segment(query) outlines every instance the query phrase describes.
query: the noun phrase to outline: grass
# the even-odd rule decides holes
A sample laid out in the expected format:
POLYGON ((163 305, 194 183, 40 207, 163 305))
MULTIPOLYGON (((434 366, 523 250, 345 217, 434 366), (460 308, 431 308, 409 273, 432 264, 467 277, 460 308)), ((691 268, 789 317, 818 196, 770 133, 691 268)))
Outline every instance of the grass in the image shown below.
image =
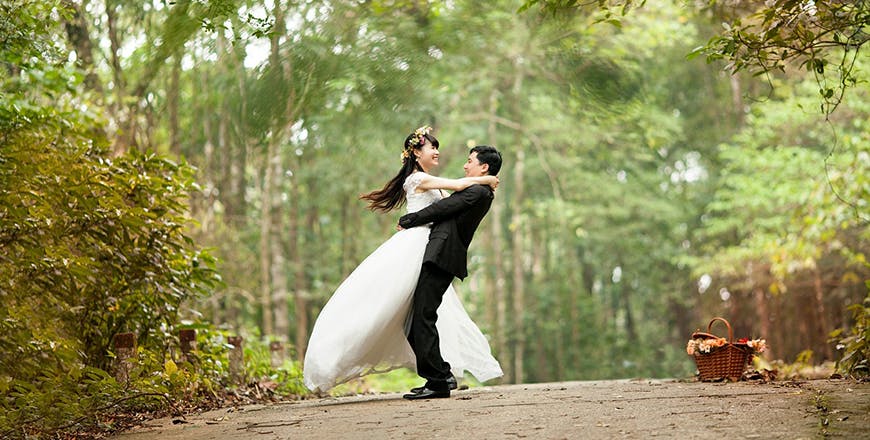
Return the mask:
MULTIPOLYGON (((412 388, 423 385, 425 381, 417 375, 415 371, 405 368, 400 368, 386 373, 369 375, 364 377, 338 386, 331 390, 330 394, 337 396, 354 394, 375 393, 385 393, 406 392, 412 388)), ((467 375, 459 379, 460 385, 468 385, 469 387, 480 386, 480 383, 471 376, 467 375)))

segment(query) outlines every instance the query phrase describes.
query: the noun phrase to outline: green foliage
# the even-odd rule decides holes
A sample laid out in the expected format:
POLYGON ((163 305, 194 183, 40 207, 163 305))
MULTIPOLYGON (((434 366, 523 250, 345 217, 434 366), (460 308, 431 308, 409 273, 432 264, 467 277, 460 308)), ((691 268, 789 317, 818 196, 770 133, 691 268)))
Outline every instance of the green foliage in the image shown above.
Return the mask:
POLYGON ((724 60, 728 63, 726 69, 734 72, 748 70, 756 74, 763 74, 775 71, 785 71, 787 64, 794 62, 816 77, 820 87, 821 111, 826 114, 832 113, 841 102, 847 88, 856 86, 858 78, 853 69, 861 48, 869 39, 865 30, 870 18, 870 2, 863 0, 844 2, 827 1, 811 2, 800 2, 789 0, 770 1, 761 6, 744 10, 739 5, 731 10, 718 0, 709 0, 709 7, 725 15, 724 30, 705 45, 696 49, 693 54, 706 53, 708 61, 724 60))
POLYGON ((579 0, 526 0, 517 12, 524 12, 539 4, 541 12, 553 14, 563 14, 577 10, 592 9, 596 8, 605 13, 605 18, 603 21, 616 25, 620 25, 619 16, 623 16, 632 10, 641 7, 646 4, 646 0, 600 0, 592 2, 579 0))
POLYGON ((124 394, 122 387, 103 370, 78 365, 73 362, 66 361, 63 371, 57 371, 57 365, 51 365, 39 368, 36 377, 28 380, 12 379, 7 376, 0 377, 0 393, 4 401, 0 404, 0 435, 4 438, 24 438, 28 435, 34 438, 48 438, 52 431, 69 428, 83 421, 86 426, 93 423, 93 415, 124 394), (89 416, 88 420, 82 419, 89 416))
POLYGON ((243 341, 244 361, 242 383, 236 385, 230 381, 229 353, 232 348, 228 341, 233 334, 225 330, 219 330, 209 323, 181 324, 179 329, 195 329, 197 333, 196 350, 187 354, 185 359, 181 359, 180 353, 174 345, 174 358, 161 351, 139 349, 137 367, 132 373, 131 387, 143 392, 155 392, 167 395, 174 401, 195 406, 199 405, 208 406, 212 402, 221 403, 229 390, 246 391, 250 388, 259 387, 266 393, 272 393, 284 396, 300 396, 308 393, 303 383, 301 362, 285 358, 279 367, 273 366, 269 343, 253 335, 243 341))
POLYGON ((261 384, 281 395, 303 396, 309 393, 304 384, 303 377, 302 363, 290 357, 284 359, 278 367, 274 366, 269 342, 253 337, 244 342, 246 384, 261 384))
POLYGON ((6 64, 0 74, 5 76, 5 67, 11 66, 30 67, 41 64, 48 60, 52 61, 58 59, 64 51, 63 47, 58 40, 45 37, 54 31, 54 23, 57 18, 66 18, 70 13, 63 0, 34 1, 30 0, 9 0, 0 4, 0 38, 0 47, 4 47, 0 54, 0 61, 6 64))
MULTIPOLYGON (((252 402, 264 399, 275 400, 287 395, 294 398, 308 393, 303 384, 301 363, 288 359, 276 368, 271 365, 269 344, 256 338, 244 342, 244 381, 241 385, 231 384, 228 357, 230 347, 227 342, 228 332, 219 330, 208 324, 179 326, 197 329, 197 349, 181 359, 177 344, 168 343, 165 347, 150 349, 139 345, 133 360, 128 382, 121 384, 103 370, 83 365, 75 359, 76 354, 60 342, 51 341, 51 347, 37 347, 44 365, 37 366, 33 376, 22 379, 0 374, 0 436, 13 439, 27 434, 34 438, 50 438, 63 434, 111 432, 128 427, 126 414, 148 413, 157 416, 240 402, 241 396, 257 394, 259 398, 251 397, 241 402, 252 402)), ((14 321, 7 318, 0 323, 2 331, 15 332, 14 321)))
POLYGON ((184 236, 186 197, 193 188, 192 169, 151 154, 134 153, 111 160, 87 134, 58 126, 74 121, 53 119, 44 114, 20 116, 41 121, 38 126, 20 122, 9 135, 1 153, 4 166, 0 174, 1 198, 4 209, 0 240, 6 251, 0 270, 4 281, 3 292, 11 311, 27 310, 40 316, 37 328, 57 326, 57 331, 81 343, 83 359, 88 365, 105 368, 107 361, 105 355, 114 335, 122 331, 136 331, 142 344, 150 344, 160 326, 171 327, 181 302, 194 295, 206 293, 217 280, 211 268, 212 260, 207 253, 193 250, 191 241, 184 236))
MULTIPOLYGON (((0 430, 1 436, 32 434, 39 436, 57 429, 79 426, 87 415, 114 406, 113 401, 136 402, 139 391, 121 386, 108 374, 113 336, 125 330, 136 333, 143 352, 165 353, 166 337, 178 322, 179 307, 185 300, 208 293, 218 281, 210 254, 197 249, 184 232, 191 222, 186 216, 188 195, 196 190, 191 166, 148 153, 135 152, 114 158, 108 154, 105 132, 93 106, 78 96, 83 76, 58 60, 66 58, 52 38, 58 22, 51 17, 65 17, 67 12, 54 2, 4 2, 4 25, 12 23, 16 30, 29 33, 26 39, 4 32, 9 51, 4 50, 3 93, 0 97, 0 266, 0 325, 5 333, 0 348, 0 430)), ((143 370, 141 375, 149 377, 155 370, 143 370)))
MULTIPOLYGON (((706 45, 698 46, 688 54, 689 60, 706 53, 708 62, 723 60, 727 62, 726 69, 733 73, 746 70, 758 75, 785 70, 788 63, 795 62, 816 78, 819 88, 821 111, 830 115, 842 102, 846 89, 856 86, 859 82, 855 69, 861 47, 870 40, 865 30, 870 19, 870 4, 865 0, 845 2, 819 1, 802 2, 791 0, 767 1, 762 5, 751 2, 724 2, 720 0, 707 0, 696 7, 709 16, 717 24, 721 22, 724 29, 708 41, 706 45)), ((601 0, 594 2, 551 0, 526 0, 517 12, 525 11, 538 4, 542 13, 561 16, 579 12, 599 15, 598 22, 605 22, 621 28, 623 18, 628 12, 644 6, 646 1, 620 0, 601 0)))
MULTIPOLYGON (((809 293, 820 306, 839 308, 867 295, 862 281, 868 277, 866 258, 870 236, 867 226, 868 179, 870 151, 865 140, 868 132, 866 90, 856 90, 840 109, 846 117, 833 117, 824 125, 821 117, 807 111, 815 103, 813 79, 808 79, 791 85, 782 84, 779 90, 784 96, 754 105, 744 129, 729 143, 721 146, 719 156, 722 165, 715 194, 708 204, 699 233, 703 243, 697 256, 681 258, 694 268, 697 275, 708 274, 713 277, 712 290, 729 289, 731 296, 751 293, 772 298, 784 295, 791 298, 777 301, 794 301, 809 293)), ((866 328, 862 321, 863 305, 851 306, 853 317, 833 318, 841 327, 832 340, 838 341, 846 371, 867 355, 860 336, 866 328)), ((788 357, 805 348, 825 355, 832 352, 825 337, 833 328, 823 328, 808 346, 777 347, 779 356, 788 357)))
MULTIPOLYGON (((121 36, 118 65, 102 42, 92 69, 105 84, 101 92, 83 88, 83 76, 63 42, 69 2, 12 1, 0 6, 11 18, 0 23, 3 93, 0 102, 0 307, 0 432, 22 426, 39 435, 69 424, 72 429, 91 424, 101 409, 166 411, 187 402, 205 407, 249 392, 303 394, 300 363, 292 361, 273 369, 269 349, 256 335, 245 341, 247 373, 243 387, 227 381, 227 334, 206 323, 185 325, 198 330, 198 351, 182 363, 173 342, 182 310, 191 307, 232 328, 256 328, 263 307, 251 292, 283 293, 255 274, 264 260, 305 303, 293 303, 289 321, 306 317, 309 326, 341 279, 394 230, 395 215, 372 215, 356 197, 382 184, 397 171, 400 142, 408 130, 427 122, 435 125, 442 143, 442 176, 457 177, 469 143, 492 143, 504 151, 506 162, 497 199, 472 248, 473 277, 458 290, 473 319, 485 329, 506 371, 521 362, 526 371, 517 381, 689 376, 693 368, 682 347, 698 315, 712 312, 694 286, 697 272, 714 274, 716 283, 794 292, 807 272, 822 266, 830 284, 853 286, 866 276, 867 124, 866 90, 856 87, 827 127, 805 111, 838 94, 800 76, 832 73, 836 60, 807 63, 808 70, 771 77, 777 87, 767 102, 743 104, 739 96, 766 86, 758 79, 720 74, 718 66, 685 62, 685 54, 721 27, 685 2, 606 1, 414 2, 285 2, 287 26, 267 30, 271 12, 262 1, 190 0, 148 9, 112 2, 121 36), (129 330, 139 335, 138 364, 125 387, 107 375, 111 336, 129 330), (192 167, 145 152, 110 158, 107 140, 129 136, 159 151, 184 152, 208 191, 197 191, 192 167), (243 60, 268 45, 269 32, 280 32, 276 56, 251 69, 243 60), (219 284, 203 245, 213 245, 226 285, 219 284), (263 194, 265 164, 275 164, 274 194, 263 194), (262 222, 272 221, 270 248, 258 248, 262 222), (265 197, 275 198, 270 220, 261 218, 265 197), (746 267, 764 268, 763 281, 746 274, 746 267), (263 158, 264 147, 275 140, 276 157, 263 158), (521 339, 526 345, 517 360, 513 352, 521 339), (203 225, 190 227, 188 209, 203 225), (534 5, 553 17, 529 14, 534 5)), ((855 308, 854 322, 842 322, 843 366, 866 359, 866 308, 855 308)), ((412 373, 402 371, 363 380, 338 391, 403 390, 419 383, 412 373)), ((105 14, 96 3, 82 12, 93 42, 110 41, 105 14)), ((828 304, 866 292, 833 290, 828 304)), ((780 295, 784 307, 801 306, 780 295)))
MULTIPOLYGON (((744 131, 735 138, 735 143, 721 147, 720 157, 724 164, 715 198, 709 203, 703 234, 708 238, 707 249, 715 249, 714 256, 698 267, 699 271, 739 277, 744 275, 748 262, 756 261, 769 266, 775 282, 782 283, 795 276, 795 272, 814 269, 820 260, 828 256, 843 256, 846 266, 860 268, 865 260, 866 230, 867 158, 870 151, 861 139, 869 129, 862 120, 835 122, 831 131, 790 128, 810 126, 816 117, 803 111, 799 105, 813 100, 807 85, 796 98, 781 102, 774 101, 756 106, 744 131), (825 145, 835 144, 828 155, 825 145)), ((866 114, 868 107, 856 102, 846 110, 854 114, 866 114)))
POLYGON ((195 295, 204 294, 217 282, 208 253, 194 250, 191 241, 183 235, 187 193, 192 190, 191 169, 151 154, 134 153, 110 160, 100 148, 100 141, 86 121, 72 119, 78 115, 4 101, 0 111, 4 116, 4 142, 0 151, 0 219, 0 243, 5 251, 0 259, 0 295, 4 300, 0 312, 5 336, 0 348, 0 382, 4 383, 1 404, 8 415, 0 424, 0 431, 22 424, 54 428, 125 394, 108 374, 110 341, 119 331, 137 332, 142 349, 163 350, 165 336, 177 322, 179 304, 195 295))
MULTIPOLYGON (((839 329, 832 333, 831 337, 837 342, 837 349, 843 352, 842 357, 837 361, 836 368, 842 373, 865 377, 870 376, 870 295, 864 299, 863 303, 850 305, 848 309, 852 312, 854 322, 851 329, 839 329)), ((870 281, 867 286, 870 287, 870 281)))

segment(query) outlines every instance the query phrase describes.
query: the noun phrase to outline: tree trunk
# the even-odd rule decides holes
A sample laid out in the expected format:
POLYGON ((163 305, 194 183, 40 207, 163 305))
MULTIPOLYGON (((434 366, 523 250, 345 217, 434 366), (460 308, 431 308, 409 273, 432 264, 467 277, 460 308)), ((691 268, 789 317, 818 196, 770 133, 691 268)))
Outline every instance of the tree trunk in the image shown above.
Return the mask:
MULTIPOLYGON (((289 284, 285 274, 291 270, 295 280, 298 275, 296 268, 298 253, 298 227, 299 205, 297 188, 298 184, 298 176, 293 176, 290 180, 290 205, 287 211, 287 227, 282 227, 282 231, 286 231, 286 242, 282 233, 280 238, 276 235, 273 241, 279 241, 282 246, 286 244, 286 254, 290 263, 282 265, 284 288, 280 291, 276 291, 274 297, 275 303, 276 325, 275 332, 284 340, 290 338, 290 311, 289 307, 290 293, 288 289, 289 284)), ((284 173, 275 173, 280 176, 284 173)))
MULTIPOLYGON (((116 10, 119 4, 115 1, 107 1, 105 6, 106 10, 108 35, 110 43, 110 62, 112 70, 114 99, 109 107, 109 110, 118 128, 112 137, 112 150, 115 154, 119 154, 126 150, 126 135, 120 128, 126 125, 125 121, 129 120, 129 114, 125 116, 123 112, 130 110, 130 107, 124 105, 126 94, 126 84, 120 60, 119 52, 121 48, 121 43, 118 35, 116 10)), ((180 62, 180 54, 175 54, 178 58, 177 62, 180 62)), ((173 144, 170 148, 174 148, 177 144, 173 144)))
POLYGON ((138 124, 138 108, 140 99, 135 97, 135 102, 130 103, 125 110, 127 120, 123 130, 115 139, 113 151, 116 156, 122 155, 131 149, 138 149, 138 143, 136 139, 136 133, 139 129, 138 124))
MULTIPOLYGON (((260 244, 261 260, 261 299, 263 310, 263 335, 267 336, 275 334, 275 328, 273 318, 273 281, 270 276, 270 271, 272 267, 273 249, 269 242, 273 241, 272 224, 272 205, 275 189, 275 171, 280 168, 281 159, 279 153, 279 147, 283 140, 285 134, 283 128, 286 124, 283 118, 286 113, 275 115, 272 124, 272 131, 268 146, 268 151, 264 163, 265 174, 263 188, 263 195, 260 244)), ((274 3, 275 29, 280 30, 272 34, 270 40, 270 64, 277 70, 282 64, 280 49, 280 40, 284 28, 283 13, 280 0, 274 3)), ((285 76, 281 75, 281 81, 286 80, 285 76)))
POLYGON ((631 308, 630 293, 630 288, 628 288, 626 279, 622 279, 620 282, 621 301, 625 315, 625 330, 629 341, 639 341, 631 308))
POLYGON ((525 298, 525 272, 524 268, 525 246, 527 227, 522 216, 522 206, 525 195, 524 180, 525 154, 523 149, 522 122, 523 110, 520 106, 525 72, 523 66, 514 60, 515 65, 511 91, 511 111, 516 121, 519 125, 514 133, 512 145, 517 147, 512 186, 515 190, 512 201, 511 226, 513 233, 513 315, 514 324, 513 329, 516 342, 514 350, 514 371, 517 384, 525 380, 524 363, 526 348, 526 335, 524 314, 526 309, 525 298))
POLYGON ((511 347, 508 341, 508 316, 507 312, 509 300, 507 296, 507 275, 505 267, 507 263, 504 259, 504 247, 503 242, 504 238, 502 222, 503 216, 503 204, 498 201, 498 197, 492 206, 493 230, 493 258, 499 260, 494 263, 495 271, 493 289, 495 299, 496 315, 497 320, 494 326, 497 350, 500 357, 504 360, 505 378, 508 383, 515 382, 511 359, 511 347))
POLYGON ((167 108, 170 138, 169 143, 170 151, 174 157, 182 157, 182 152, 180 142, 179 106, 180 84, 181 58, 181 53, 177 53, 173 58, 173 64, 167 94, 167 108))
POLYGON ((339 208, 340 212, 339 216, 341 248, 340 259, 340 275, 343 276, 349 271, 351 257, 350 246, 350 235, 351 225, 350 212, 351 210, 350 205, 352 197, 346 193, 341 196, 339 208))
MULTIPOLYGON (((536 383, 552 376, 548 367, 553 362, 548 362, 547 355, 547 347, 552 341, 560 339, 558 335, 562 329, 557 329, 553 334, 541 328, 535 328, 535 334, 540 335, 533 344, 536 362, 534 376, 530 378, 536 383)), ((537 235, 531 230, 529 235, 533 237, 533 258, 531 270, 532 285, 544 285, 546 282, 545 278, 547 273, 547 236, 545 228, 541 228, 537 235)), ((550 308, 547 301, 543 301, 545 306, 541 306, 540 294, 530 296, 534 304, 529 306, 539 316, 556 316, 550 308)))
POLYGON ((734 120, 738 127, 739 126, 743 125, 744 115, 744 106, 741 87, 740 78, 738 73, 734 73, 730 75, 730 82, 732 102, 734 120))
POLYGON ((84 84, 87 89, 96 91, 101 97, 103 93, 99 78, 93 68, 94 64, 93 45, 90 37, 86 19, 82 11, 86 8, 88 2, 84 1, 79 6, 76 2, 69 0, 65 0, 64 5, 72 10, 72 17, 68 20, 64 20, 64 25, 68 38, 76 53, 77 57, 77 63, 85 73, 85 77, 84 84))
MULTIPOLYGON (((218 101, 216 107, 218 119, 217 136, 217 150, 219 154, 218 172, 215 177, 216 185, 219 190, 219 197, 225 208, 232 202, 232 195, 230 189, 232 184, 231 165, 235 157, 233 145, 230 134, 230 127, 231 119, 228 94, 224 93, 216 94, 218 101)), ((226 83, 229 75, 231 62, 223 32, 217 32, 216 47, 218 61, 216 67, 216 78, 219 83, 226 83)), ((279 166, 278 172, 280 174, 280 164, 279 166)))
POLYGON ((813 340, 811 327, 810 323, 814 317, 815 313, 813 310, 814 300, 810 297, 813 295, 806 295, 800 291, 795 292, 796 300, 793 307, 794 315, 798 321, 799 337, 794 343, 797 349, 812 347, 813 340))
MULTIPOLYGON (((512 263, 513 323, 514 352, 513 365, 516 383, 521 383, 524 379, 523 361, 525 353, 525 333, 524 324, 525 302, 524 298, 525 284, 523 265, 524 251, 524 238, 525 227, 522 217, 521 206, 524 195, 524 150, 517 150, 515 160, 512 185, 515 191, 513 195, 511 214, 512 243, 513 247, 512 252, 513 259, 512 263)), ((518 135, 514 145, 520 145, 518 135)))
MULTIPOLYGON (((299 243, 299 238, 302 231, 298 226, 302 213, 298 201, 301 195, 298 185, 302 179, 297 179, 293 187, 292 198, 297 201, 294 205, 296 219, 295 235, 296 233, 295 248, 293 255, 293 265, 295 269, 295 283, 294 298, 296 325, 296 338, 297 356, 300 361, 304 360, 304 355, 307 348, 308 336, 308 307, 307 303, 308 289, 305 266, 305 259, 302 253, 303 248, 299 243)), ((316 204, 312 204, 309 208, 306 222, 307 226, 305 230, 311 234, 315 233, 318 212, 316 204)), ((316 183, 312 181, 307 184, 308 193, 312 200, 317 200, 316 183)), ((311 247, 315 243, 309 243, 311 247)))
POLYGON ((144 118, 144 126, 142 132, 142 145, 145 145, 146 147, 154 145, 154 132, 157 126, 155 115, 153 99, 147 98, 145 99, 144 118))
MULTIPOLYGON (((765 290, 759 287, 755 287, 754 292, 756 319, 760 324, 760 335, 757 336, 753 335, 749 336, 752 338, 756 337, 765 338, 771 337, 770 318, 768 303, 765 290)), ((771 349, 768 350, 767 356, 771 358, 775 359, 771 344, 771 349)))
POLYGON ((167 59, 183 48, 185 43, 200 29, 201 23, 199 18, 190 15, 191 0, 177 0, 169 10, 169 15, 163 22, 164 28, 162 34, 164 38, 163 44, 156 47, 151 57, 144 65, 144 70, 135 86, 131 90, 125 116, 127 121, 118 121, 118 126, 122 128, 114 145, 114 153, 118 155, 122 154, 130 148, 138 148, 139 143, 137 139, 139 128, 139 108, 141 101, 145 98, 152 83, 166 63, 167 59))
MULTIPOLYGON (((617 263, 621 270, 621 275, 614 288, 617 293, 616 303, 614 306, 615 311, 614 316, 619 316, 618 310, 621 308, 624 315, 624 331, 629 341, 638 341, 633 314, 631 309, 630 290, 628 283, 628 279, 627 272, 623 263, 625 261, 621 255, 617 255, 617 263)), ((615 329, 618 331, 621 329, 615 329)))
MULTIPOLYGON (((572 365, 576 365, 579 360, 575 355, 580 341, 580 314, 578 301, 585 281, 581 275, 582 271, 578 270, 568 270, 568 282, 565 286, 565 295, 567 298, 567 315, 568 322, 567 349, 567 361, 572 365)), ((560 224, 556 234, 557 236, 568 235, 573 235, 573 231, 568 228, 564 219, 560 219, 560 224)), ((564 263, 570 261, 567 256, 574 253, 560 245, 558 248, 559 261, 564 263)), ((571 243, 567 236, 563 243, 571 243)), ((559 378, 563 377, 561 373, 562 369, 560 364, 560 373, 559 378)), ((579 260, 575 265, 580 266, 579 260)), ((561 352, 562 348, 556 348, 561 352)), ((560 355, 564 357, 565 353, 560 355)))
MULTIPOLYGON (((203 186, 204 207, 204 215, 201 224, 201 230, 206 233, 210 231, 213 225, 214 209, 214 190, 211 178, 214 174, 214 145, 212 139, 211 119, 207 113, 202 119, 203 137, 204 142, 203 147, 203 163, 202 167, 205 178, 205 182, 203 186)), ((201 77, 201 88, 205 91, 210 79, 206 70, 203 70, 201 77)))
POLYGON ((239 87, 240 107, 238 118, 238 132, 236 137, 237 141, 233 142, 233 158, 230 165, 230 178, 229 193, 226 209, 229 224, 239 227, 245 224, 247 208, 245 193, 247 183, 246 174, 246 168, 248 151, 247 142, 248 137, 245 128, 247 124, 246 118, 247 114, 246 72, 242 57, 237 63, 239 87))
MULTIPOLYGON (((290 235, 288 244, 289 248, 288 253, 293 262, 296 291, 294 297, 305 294, 298 290, 300 286, 304 291, 304 270, 298 268, 301 261, 298 241, 300 212, 299 203, 299 183, 298 176, 292 179, 290 188, 291 192, 290 199, 291 204, 288 231, 290 235)), ((283 113, 277 114, 273 122, 272 132, 276 139, 286 139, 290 137, 289 130, 296 118, 297 105, 295 90, 291 85, 287 98, 283 113)), ((280 52, 280 38, 284 35, 280 32, 275 32, 271 38, 270 63, 279 73, 281 81, 292 84, 293 72, 293 66, 289 56, 283 56, 280 52)), ((282 337, 289 335, 289 322, 284 320, 289 318, 289 298, 285 288, 277 299, 276 312, 280 315, 281 333, 282 337)), ((285 29, 284 20, 284 7, 281 2, 276 0, 273 11, 275 22, 274 28, 281 30, 285 29)), ((307 323, 303 319, 306 329, 302 332, 303 336, 307 333, 307 323)), ((274 159, 280 164, 280 155, 274 159)), ((303 300, 303 309, 301 313, 305 313, 303 300)), ((301 351, 299 344, 296 349, 301 351)), ((277 168, 283 171, 283 167, 277 168)), ((299 319, 297 315, 297 325, 299 319)))
POLYGON ((817 267, 813 272, 814 282, 814 297, 816 305, 815 309, 817 314, 818 331, 817 335, 821 335, 822 339, 821 343, 824 348, 823 353, 825 356, 825 360, 833 360, 833 354, 831 348, 831 344, 827 342, 827 336, 831 330, 828 323, 827 314, 824 299, 824 292, 822 283, 821 272, 817 267))
MULTIPOLYGON (((297 212, 296 203, 292 203, 288 213, 282 209, 280 191, 281 185, 275 185, 277 189, 270 200, 272 221, 270 232, 272 293, 273 316, 274 322, 274 334, 280 342, 289 340, 290 333, 289 292, 287 255, 295 259, 292 248, 286 255, 284 245, 288 241, 284 234, 289 234, 289 242, 293 242, 295 233, 297 212), (289 216, 287 228, 284 224, 285 215, 289 216)), ((276 158, 272 164, 275 181, 284 174, 279 152, 276 158)))
POLYGON ((272 256, 272 250, 270 244, 272 237, 272 204, 274 189, 274 169, 273 162, 277 161, 276 153, 280 139, 280 133, 273 132, 268 144, 267 153, 264 159, 263 168, 264 172, 262 192, 260 236, 260 275, 262 322, 262 336, 267 337, 275 333, 272 316, 272 279, 270 275, 272 256))
MULTIPOLYGON (((111 106, 111 109, 116 121, 120 121, 119 112, 122 106, 126 86, 120 61, 119 53, 120 49, 120 41, 117 30, 117 18, 116 13, 117 3, 114 1, 107 1, 106 5, 107 25, 110 44, 110 62, 112 67, 113 81, 113 88, 115 95, 115 99, 111 106)), ((180 63, 180 54, 176 53, 177 63, 180 63)))
MULTIPOLYGON (((503 235, 502 231, 503 203, 497 193, 492 205, 490 216, 492 224, 489 230, 490 235, 491 255, 493 262, 490 266, 493 272, 489 306, 490 325, 493 330, 493 336, 495 343, 495 350, 498 356, 505 361, 502 365, 507 383, 513 382, 513 371, 510 360, 510 354, 507 341, 507 306, 505 262, 503 258, 503 235)), ((489 123, 488 132, 489 138, 495 142, 498 133, 495 118, 491 118, 489 123)), ((490 97, 490 114, 495 116, 498 109, 498 96, 494 92, 490 97)))

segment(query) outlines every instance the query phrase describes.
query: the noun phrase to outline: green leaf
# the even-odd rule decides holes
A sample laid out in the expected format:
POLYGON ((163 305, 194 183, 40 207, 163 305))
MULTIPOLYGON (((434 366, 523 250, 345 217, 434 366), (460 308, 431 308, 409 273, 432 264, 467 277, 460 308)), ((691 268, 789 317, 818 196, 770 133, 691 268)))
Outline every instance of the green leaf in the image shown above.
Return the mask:
POLYGON ((178 368, 175 362, 174 362, 170 359, 169 359, 165 361, 164 366, 164 373, 168 376, 172 376, 176 373, 178 372, 178 368))
POLYGON ((526 11, 532 6, 538 3, 539 3, 540 0, 528 0, 518 8, 516 12, 518 14, 526 11))

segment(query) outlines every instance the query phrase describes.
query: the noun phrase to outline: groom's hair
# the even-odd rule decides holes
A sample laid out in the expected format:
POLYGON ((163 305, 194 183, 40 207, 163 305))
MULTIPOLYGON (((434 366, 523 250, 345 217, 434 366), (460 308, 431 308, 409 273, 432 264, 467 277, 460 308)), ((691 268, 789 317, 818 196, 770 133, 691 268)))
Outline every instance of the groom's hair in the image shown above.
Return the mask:
POLYGON ((477 158, 480 163, 488 165, 488 175, 497 176, 502 164, 502 159, 501 155, 497 149, 491 146, 483 145, 472 147, 469 153, 477 153, 477 158))

